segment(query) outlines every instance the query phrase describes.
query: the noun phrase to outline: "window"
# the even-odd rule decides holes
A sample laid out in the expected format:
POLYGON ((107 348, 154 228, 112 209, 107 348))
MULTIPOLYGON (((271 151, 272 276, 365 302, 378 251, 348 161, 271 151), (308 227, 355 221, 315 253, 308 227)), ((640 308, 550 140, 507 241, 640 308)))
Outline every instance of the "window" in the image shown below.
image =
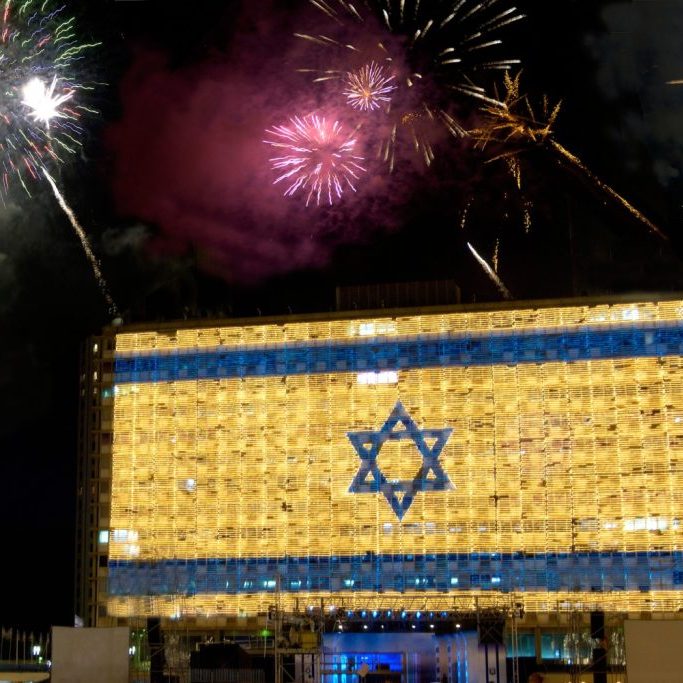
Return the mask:
POLYGON ((398 372, 394 371, 382 371, 378 372, 365 372, 357 374, 357 383, 364 385, 387 384, 394 384, 398 382, 398 372))
POLYGON ((558 633, 543 633, 541 636, 541 659, 546 660, 561 660, 564 641, 564 634, 558 633))
POLYGON ((535 644, 535 636, 533 632, 518 632, 517 639, 517 650, 515 654, 510 631, 506 631, 505 638, 506 655, 509 659, 515 656, 522 657, 536 657, 535 644))

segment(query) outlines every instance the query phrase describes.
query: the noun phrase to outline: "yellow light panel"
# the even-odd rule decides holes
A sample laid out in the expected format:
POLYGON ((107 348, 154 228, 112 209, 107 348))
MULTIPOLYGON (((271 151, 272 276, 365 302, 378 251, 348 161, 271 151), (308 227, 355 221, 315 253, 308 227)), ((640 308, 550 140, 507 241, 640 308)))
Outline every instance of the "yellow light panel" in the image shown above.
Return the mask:
POLYGON ((652 353, 650 334, 675 334, 681 319, 681 301, 640 304, 447 314, 118 334, 111 507, 109 612, 115 616, 255 613, 268 608, 278 590, 284 607, 325 599, 369 608, 390 596, 425 596, 447 607, 453 596, 499 595, 502 603, 516 592, 529 610, 547 611, 567 602, 613 610, 669 609, 683 604, 677 585, 682 582, 683 386, 680 352, 652 353), (435 339, 495 339, 509 339, 511 346, 482 360, 472 348, 437 364, 406 361, 397 349, 388 367, 373 347, 394 340, 419 346, 435 339), (323 355, 306 368, 289 359, 264 371, 258 355, 354 345, 344 365, 323 355), (167 374, 146 369, 127 376, 117 363, 147 357, 173 359, 167 374), (610 335, 632 331, 650 352, 621 353, 610 335), (239 372, 215 371, 226 353, 251 353, 239 372), (586 332, 585 344, 575 335, 576 358, 553 338, 586 332), (364 462, 377 467, 385 483, 375 482, 372 473, 353 486, 364 462), (427 457, 439 434, 446 438, 433 462, 427 457), (391 429, 385 424, 392 414, 405 416, 391 429), (383 426, 394 437, 377 442, 383 426), (530 335, 536 335, 528 351, 521 348, 530 335), (188 356, 200 370, 182 366, 188 356))

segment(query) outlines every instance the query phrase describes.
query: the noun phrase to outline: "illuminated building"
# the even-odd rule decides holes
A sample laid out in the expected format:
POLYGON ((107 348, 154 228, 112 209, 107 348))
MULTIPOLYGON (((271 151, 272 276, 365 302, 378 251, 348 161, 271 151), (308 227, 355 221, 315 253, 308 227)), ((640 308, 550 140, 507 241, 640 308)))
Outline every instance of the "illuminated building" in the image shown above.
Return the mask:
POLYGON ((84 364, 81 478, 81 612, 91 624, 124 623, 159 616, 167 628, 256 629, 276 601, 286 613, 315 608, 371 615, 410 606, 409 620, 421 609, 432 614, 516 609, 525 626, 566 625, 570 613, 676 613, 683 605, 683 304, 682 300, 542 303, 398 311, 272 319, 207 321, 110 329, 92 342, 84 364))

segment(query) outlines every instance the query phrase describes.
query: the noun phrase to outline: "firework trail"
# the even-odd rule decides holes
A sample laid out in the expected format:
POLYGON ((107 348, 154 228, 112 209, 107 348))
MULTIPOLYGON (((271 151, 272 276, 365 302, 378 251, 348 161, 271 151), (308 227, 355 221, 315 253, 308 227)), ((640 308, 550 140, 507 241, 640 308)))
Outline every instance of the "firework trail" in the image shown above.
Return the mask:
POLYGON ((266 130, 267 137, 263 142, 276 149, 278 155, 269 159, 272 169, 278 174, 273 184, 285 183, 284 196, 292 196, 301 191, 306 193, 306 207, 313 201, 319 206, 323 200, 330 205, 341 198, 345 189, 356 192, 356 182, 366 170, 361 164, 363 157, 355 153, 356 138, 346 133, 339 121, 314 114, 291 118, 288 125, 282 125, 266 130))
POLYGON ((635 218, 646 226, 651 231, 659 237, 668 241, 668 236, 664 233, 640 211, 631 204, 611 187, 595 175, 579 158, 553 139, 549 138, 546 143, 550 148, 583 174, 594 186, 609 196, 618 203, 635 218))
POLYGON ((387 69, 373 61, 357 70, 347 73, 345 80, 346 88, 343 92, 348 102, 353 108, 365 111, 371 111, 379 109, 384 104, 388 104, 391 100, 390 93, 398 87, 390 82, 395 79, 387 69))
POLYGON ((594 188, 607 195, 655 234, 664 239, 669 239, 657 226, 611 187, 599 178, 575 155, 554 139, 552 127, 559 113, 561 102, 551 107, 547 99, 543 98, 542 115, 538 118, 526 95, 520 95, 520 73, 513 79, 506 73, 505 78, 506 95, 503 102, 504 106, 493 105, 485 108, 483 121, 479 128, 470 131, 481 150, 491 143, 499 143, 509 148, 488 160, 506 159, 514 168, 519 169, 519 155, 532 144, 544 147, 580 173, 589 181, 594 188))
POLYGON ((505 299, 510 300, 514 298, 511 293, 494 270, 480 255, 472 245, 471 243, 467 242, 468 247, 475 258, 482 267, 487 275, 497 287, 505 299))
POLYGON ((504 105, 488 93, 486 87, 490 72, 505 71, 519 64, 519 60, 504 58, 502 37, 504 28, 524 18, 523 14, 501 0, 366 0, 361 10, 347 0, 308 0, 330 22, 329 30, 324 33, 294 33, 320 52, 324 68, 303 68, 299 71, 311 73, 316 82, 340 80, 344 85, 349 74, 376 64, 385 66, 394 78, 396 90, 382 108, 387 116, 387 129, 377 153, 393 169, 399 147, 415 148, 428 166, 434 158, 434 143, 445 133, 462 138, 467 134, 453 110, 455 94, 478 105, 504 105))
POLYGON ((110 294, 106 281, 100 269, 98 261, 91 247, 85 232, 73 212, 60 192, 54 180, 47 170, 43 166, 42 171, 50 186, 60 206, 68 218, 74 230, 79 238, 84 251, 90 263, 94 275, 105 299, 109 307, 109 312, 116 316, 119 314, 118 308, 110 294))

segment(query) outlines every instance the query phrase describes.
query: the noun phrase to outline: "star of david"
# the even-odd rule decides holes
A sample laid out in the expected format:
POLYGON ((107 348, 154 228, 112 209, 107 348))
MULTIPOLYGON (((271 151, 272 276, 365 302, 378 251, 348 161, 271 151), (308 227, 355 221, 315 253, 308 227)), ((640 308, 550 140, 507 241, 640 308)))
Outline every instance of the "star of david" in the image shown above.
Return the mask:
POLYGON ((361 460, 361 465, 349 488, 349 493, 382 493, 400 521, 411 506, 415 496, 419 492, 443 491, 453 489, 453 485, 438 461, 440 454, 452 432, 452 428, 434 429, 420 429, 399 400, 382 427, 377 431, 366 431, 348 432, 347 435, 361 460), (423 459, 421 467, 412 480, 389 481, 376 463, 382 447, 388 441, 399 441, 405 439, 412 440, 423 459), (397 428, 400 422, 405 429, 397 428), (431 447, 427 442, 433 439, 431 447))

